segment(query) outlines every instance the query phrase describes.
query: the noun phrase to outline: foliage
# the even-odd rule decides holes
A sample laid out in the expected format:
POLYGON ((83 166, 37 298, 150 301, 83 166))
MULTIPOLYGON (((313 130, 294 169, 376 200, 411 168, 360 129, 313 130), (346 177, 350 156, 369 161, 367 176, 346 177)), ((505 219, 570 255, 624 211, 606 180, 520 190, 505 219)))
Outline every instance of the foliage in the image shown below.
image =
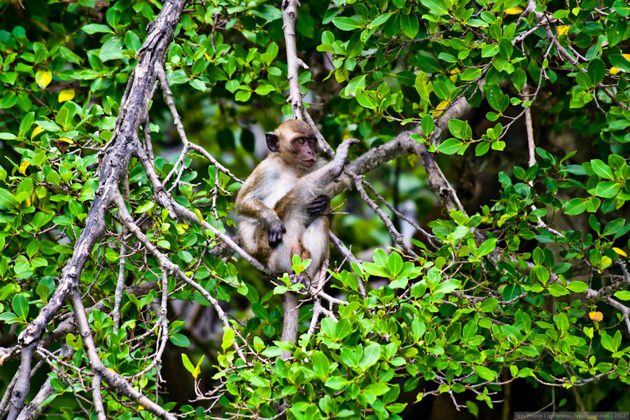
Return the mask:
MULTIPOLYGON (((345 193, 353 214, 336 216, 335 229, 355 253, 371 248, 372 261, 333 266, 326 292, 302 296, 300 337, 297 345, 279 342, 282 320, 279 294, 300 285, 271 284, 247 263, 211 256, 217 238, 213 230, 173 216, 155 200, 155 188, 137 158, 130 163, 127 180, 121 183, 130 212, 151 243, 199 287, 195 288, 164 268, 158 257, 123 226, 119 209, 106 214, 106 231, 80 276, 80 289, 101 361, 167 410, 196 418, 247 415, 270 417, 287 408, 289 418, 400 418, 409 407, 402 394, 412 393, 415 401, 444 394, 476 416, 484 406, 494 408, 514 381, 552 388, 607 387, 625 395, 609 410, 628 410, 630 307, 630 277, 628 273, 630 174, 629 46, 628 5, 616 0, 569 2, 503 0, 313 1, 301 4, 297 24, 298 54, 311 69, 300 71, 299 82, 324 136, 334 145, 349 136, 363 139, 363 156, 410 127, 411 142, 435 154, 455 184, 459 164, 492 169, 500 184, 500 195, 471 211, 449 207, 441 218, 428 217, 422 206, 438 206, 426 197, 432 172, 413 154, 391 166, 382 161, 367 180, 390 203, 413 202, 417 219, 429 222, 430 236, 402 247, 396 240, 397 228, 383 224, 356 195, 345 193), (161 375, 169 369, 158 350, 166 334, 174 348, 179 372, 188 371, 195 388, 185 401, 177 400, 161 375), (182 302, 229 312, 229 325, 216 321, 205 337, 186 324, 175 307, 182 302), (162 276, 168 274, 169 320, 162 314, 162 276), (536 150, 526 129, 528 112, 536 117, 536 150), (126 284, 120 307, 114 304, 120 278, 126 284), (573 139, 564 151, 557 138, 568 134, 573 139), (282 349, 293 352, 291 361, 280 360, 282 349)), ((124 92, 147 32, 162 6, 156 2, 120 0, 105 5, 94 0, 73 2, 12 1, 1 6, 0 53, 0 250, 0 313, 2 340, 0 385, 5 392, 18 365, 17 337, 49 301, 78 242, 98 186, 99 166, 112 138, 124 92)), ((233 227, 233 195, 251 167, 256 141, 254 124, 271 129, 291 108, 280 2, 215 0, 188 3, 165 62, 166 75, 189 137, 234 172, 227 174, 198 151, 178 156, 167 101, 154 97, 145 135, 152 135, 156 173, 177 202, 223 232, 233 227)), ((52 390, 44 403, 46 413, 89 418, 93 379, 81 334, 62 325, 72 311, 68 304, 48 326, 48 339, 38 352, 52 390)), ((131 399, 107 391, 103 398, 108 417, 147 418, 154 416, 131 399)), ((580 407, 571 397, 565 408, 595 410, 599 401, 580 407)))

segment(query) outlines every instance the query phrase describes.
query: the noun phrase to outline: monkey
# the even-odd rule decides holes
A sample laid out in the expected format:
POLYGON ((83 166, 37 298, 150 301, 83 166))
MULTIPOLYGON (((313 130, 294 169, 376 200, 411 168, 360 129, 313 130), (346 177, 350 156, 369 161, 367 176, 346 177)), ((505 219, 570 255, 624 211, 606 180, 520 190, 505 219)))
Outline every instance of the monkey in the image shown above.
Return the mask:
POLYGON ((349 149, 352 144, 358 143, 357 139, 350 139, 343 142, 338 149, 334 159, 320 168, 301 177, 292 189, 279 200, 274 206, 274 210, 283 223, 286 229, 282 240, 271 254, 267 264, 271 272, 275 274, 290 273, 292 266, 292 255, 298 255, 305 259, 311 259, 311 263, 305 272, 306 278, 302 277, 301 282, 314 280, 317 273, 324 262, 328 259, 329 253, 328 239, 329 221, 328 217, 318 217, 309 211, 309 204, 319 197, 328 197, 327 188, 341 173, 345 166, 349 149))
MULTIPOLYGON (((335 158, 327 164, 318 163, 316 137, 308 125, 301 120, 291 120, 282 124, 272 133, 266 133, 267 145, 271 152, 268 157, 259 164, 248 178, 237 196, 236 207, 240 220, 238 229, 242 244, 246 251, 266 266, 273 276, 292 272, 292 255, 311 259, 311 263, 299 281, 304 282, 313 280, 328 258, 329 252, 328 237, 329 219, 323 215, 331 202, 325 188, 342 172, 345 165, 349 147, 359 140, 346 140, 339 148, 335 158)), ((296 343, 298 327, 298 303, 295 294, 288 292, 283 295, 284 318, 282 336, 282 341, 296 343)), ((283 352, 282 359, 288 359, 288 352, 283 352)))
MULTIPOLYGON (((274 210, 275 204, 294 187, 299 178, 317 168, 318 162, 316 137, 311 128, 302 120, 289 120, 280 125, 273 133, 266 133, 266 140, 270 153, 254 170, 247 179, 237 196, 236 209, 240 219, 238 229, 242 244, 247 252, 266 266, 274 249, 281 241, 286 228, 283 222, 274 210)), ((307 207, 307 211, 312 217, 320 216, 328 209, 330 199, 323 195, 314 199, 307 207)))

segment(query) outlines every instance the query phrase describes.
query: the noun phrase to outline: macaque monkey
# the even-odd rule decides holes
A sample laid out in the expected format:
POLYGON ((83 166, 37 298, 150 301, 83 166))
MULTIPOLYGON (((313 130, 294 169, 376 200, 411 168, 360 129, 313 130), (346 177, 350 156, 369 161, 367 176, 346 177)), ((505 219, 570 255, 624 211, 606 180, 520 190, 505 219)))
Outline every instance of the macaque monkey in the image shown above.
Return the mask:
MULTIPOLYGON (((299 178, 315 169, 317 165, 317 141, 314 133, 307 124, 299 120, 290 120, 280 125, 274 132, 265 134, 270 153, 254 170, 241 189, 236 200, 236 209, 240 219, 239 232, 243 246, 247 252, 267 266, 272 252, 282 241, 286 228, 279 215, 274 211, 274 207, 295 185, 299 178)), ((326 196, 322 195, 309 202, 306 211, 314 218, 320 216, 327 210, 330 199, 326 196)), ((274 273, 280 273, 273 268, 269 268, 274 273)))
POLYGON ((334 159, 320 168, 301 177, 292 189, 274 205, 274 211, 282 221, 286 229, 282 240, 270 255, 267 265, 274 274, 290 273, 292 266, 292 255, 299 255, 303 259, 311 259, 311 263, 305 272, 306 278, 299 279, 307 284, 314 280, 322 265, 328 259, 329 253, 328 233, 329 227, 329 218, 314 216, 309 210, 311 204, 321 196, 328 197, 327 188, 341 173, 345 165, 349 147, 359 141, 354 138, 343 142, 339 147, 334 159))
MULTIPOLYGON (((349 146, 359 140, 347 140, 339 148, 335 159, 324 165, 317 161, 317 143, 315 135, 307 124, 299 120, 291 120, 282 124, 273 132, 266 135, 267 144, 271 152, 256 168, 246 181, 237 197, 236 208, 240 218, 239 229, 242 244, 246 251, 267 266, 273 275, 292 274, 292 255, 299 255, 304 259, 311 259, 311 263, 299 280, 307 284, 314 279, 329 256, 329 244, 328 239, 329 219, 323 215, 330 203, 326 189, 341 173, 345 165, 349 146)), ((292 293, 288 292, 283 295, 284 320, 282 340, 295 342, 297 337, 298 321, 297 297, 292 293)), ((288 354, 283 354, 283 359, 288 358, 288 354)))

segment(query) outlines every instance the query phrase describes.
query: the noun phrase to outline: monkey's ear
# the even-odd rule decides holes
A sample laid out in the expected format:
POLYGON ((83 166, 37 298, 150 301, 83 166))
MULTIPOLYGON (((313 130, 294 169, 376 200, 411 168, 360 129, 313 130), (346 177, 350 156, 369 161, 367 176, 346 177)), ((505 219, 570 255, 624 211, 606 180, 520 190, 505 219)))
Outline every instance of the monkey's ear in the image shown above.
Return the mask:
POLYGON ((267 145, 270 151, 274 152, 278 152, 279 150, 279 144, 278 146, 279 140, 278 135, 272 132, 268 133, 265 133, 265 134, 267 145))

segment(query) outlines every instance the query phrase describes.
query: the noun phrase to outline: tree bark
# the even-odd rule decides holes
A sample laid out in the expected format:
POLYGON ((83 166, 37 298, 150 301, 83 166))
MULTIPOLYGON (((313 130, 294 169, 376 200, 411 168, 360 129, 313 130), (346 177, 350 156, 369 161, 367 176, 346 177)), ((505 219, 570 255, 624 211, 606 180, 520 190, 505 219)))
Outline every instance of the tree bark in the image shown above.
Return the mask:
POLYGON ((90 258, 95 245, 105 230, 105 215, 112 200, 118 191, 120 178, 127 171, 129 160, 136 150, 134 139, 140 125, 146 118, 154 84, 157 78, 156 65, 162 65, 166 52, 172 41, 175 27, 179 21, 186 0, 166 0, 158 17, 148 27, 148 36, 143 46, 139 51, 139 61, 129 82, 120 110, 110 147, 100 164, 100 182, 86 220, 86 226, 75 245, 72 258, 63 271, 56 289, 49 302, 19 336, 18 342, 22 349, 22 358, 18 378, 13 391, 8 419, 13 420, 17 418, 23 408, 30 389, 30 376, 32 356, 48 324, 62 307, 72 290, 78 287, 81 274, 86 263, 90 258))

